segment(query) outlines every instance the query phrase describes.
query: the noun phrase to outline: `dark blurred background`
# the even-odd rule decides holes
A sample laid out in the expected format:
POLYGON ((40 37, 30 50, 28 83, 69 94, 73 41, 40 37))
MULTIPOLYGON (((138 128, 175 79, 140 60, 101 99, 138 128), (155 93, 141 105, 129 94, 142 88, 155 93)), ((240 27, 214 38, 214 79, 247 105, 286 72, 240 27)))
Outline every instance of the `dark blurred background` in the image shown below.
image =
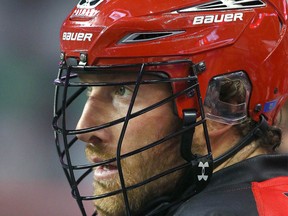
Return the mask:
POLYGON ((54 91, 53 80, 57 74, 59 58, 59 32, 61 24, 70 11, 79 2, 75 0, 48 0, 41 1, 29 0, 15 0, 11 1, 1 1, 0 14, 0 66, 1 70, 0 87, 0 210, 0 216, 37 215, 45 216, 56 215, 80 215, 77 205, 71 196, 69 186, 60 166, 56 152, 51 124, 53 112, 53 95, 54 91))

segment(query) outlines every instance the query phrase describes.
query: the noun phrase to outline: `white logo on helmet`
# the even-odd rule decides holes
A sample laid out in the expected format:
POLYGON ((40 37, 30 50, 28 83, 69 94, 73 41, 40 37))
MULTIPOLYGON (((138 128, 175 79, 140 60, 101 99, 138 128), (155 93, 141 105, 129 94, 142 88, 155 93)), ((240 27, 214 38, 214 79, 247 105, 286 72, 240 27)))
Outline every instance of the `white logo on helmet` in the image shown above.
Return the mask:
POLYGON ((89 9, 94 8, 104 1, 105 0, 80 0, 77 6, 77 8, 84 9, 89 9))
POLYGON ((216 23, 229 22, 243 21, 243 13, 228 13, 226 14, 209 15, 201 16, 195 16, 193 20, 193 25, 206 24, 216 23))
POLYGON ((83 33, 67 32, 63 32, 62 39, 62 40, 67 41, 92 41, 93 33, 83 33))

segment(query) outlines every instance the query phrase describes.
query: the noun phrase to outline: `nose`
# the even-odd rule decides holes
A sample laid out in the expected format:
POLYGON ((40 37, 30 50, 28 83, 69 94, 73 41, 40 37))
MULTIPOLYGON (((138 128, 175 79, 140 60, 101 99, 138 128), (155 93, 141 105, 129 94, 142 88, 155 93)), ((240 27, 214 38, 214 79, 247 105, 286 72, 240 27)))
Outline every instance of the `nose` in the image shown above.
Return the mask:
MULTIPOLYGON (((104 123, 102 119, 104 119, 103 115, 101 115, 101 111, 94 106, 93 106, 88 102, 87 101, 84 108, 81 116, 76 127, 76 130, 81 130, 89 128, 98 126, 104 123)), ((96 145, 102 143, 108 142, 110 138, 110 136, 107 130, 108 129, 99 129, 101 130, 97 130, 85 133, 78 134, 76 135, 78 139, 86 143, 94 144, 96 145)))

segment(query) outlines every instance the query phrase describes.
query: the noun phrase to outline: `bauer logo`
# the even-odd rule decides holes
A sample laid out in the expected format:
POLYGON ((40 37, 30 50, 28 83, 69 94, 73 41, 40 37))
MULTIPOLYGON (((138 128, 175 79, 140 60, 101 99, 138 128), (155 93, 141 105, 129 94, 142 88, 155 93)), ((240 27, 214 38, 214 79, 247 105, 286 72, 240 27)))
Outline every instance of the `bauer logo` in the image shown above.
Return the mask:
POLYGON ((93 34, 91 33, 83 33, 67 32, 63 32, 62 39, 64 41, 92 41, 93 34))
POLYGON ((94 8, 103 2, 105 0, 80 0, 80 1, 77 6, 77 8, 84 9, 89 9, 94 8))
POLYGON ((206 24, 217 23, 230 22, 243 21, 243 13, 229 13, 225 14, 210 15, 202 16, 198 16, 194 17, 193 21, 193 25, 206 24))

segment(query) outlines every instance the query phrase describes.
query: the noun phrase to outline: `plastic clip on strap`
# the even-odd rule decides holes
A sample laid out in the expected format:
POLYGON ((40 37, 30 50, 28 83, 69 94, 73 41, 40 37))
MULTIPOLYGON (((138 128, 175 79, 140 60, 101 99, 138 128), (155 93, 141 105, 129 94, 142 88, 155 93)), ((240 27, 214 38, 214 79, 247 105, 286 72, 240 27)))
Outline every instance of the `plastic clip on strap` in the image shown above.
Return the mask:
POLYGON ((195 127, 191 127, 191 125, 195 124, 197 119, 197 115, 196 110, 190 109, 192 110, 184 110, 183 113, 183 129, 190 128, 184 131, 182 135, 181 146, 181 150, 180 148, 181 154, 181 155, 187 162, 191 162, 193 160, 197 158, 197 156, 193 155, 191 151, 192 142, 194 133, 195 131, 195 127))

